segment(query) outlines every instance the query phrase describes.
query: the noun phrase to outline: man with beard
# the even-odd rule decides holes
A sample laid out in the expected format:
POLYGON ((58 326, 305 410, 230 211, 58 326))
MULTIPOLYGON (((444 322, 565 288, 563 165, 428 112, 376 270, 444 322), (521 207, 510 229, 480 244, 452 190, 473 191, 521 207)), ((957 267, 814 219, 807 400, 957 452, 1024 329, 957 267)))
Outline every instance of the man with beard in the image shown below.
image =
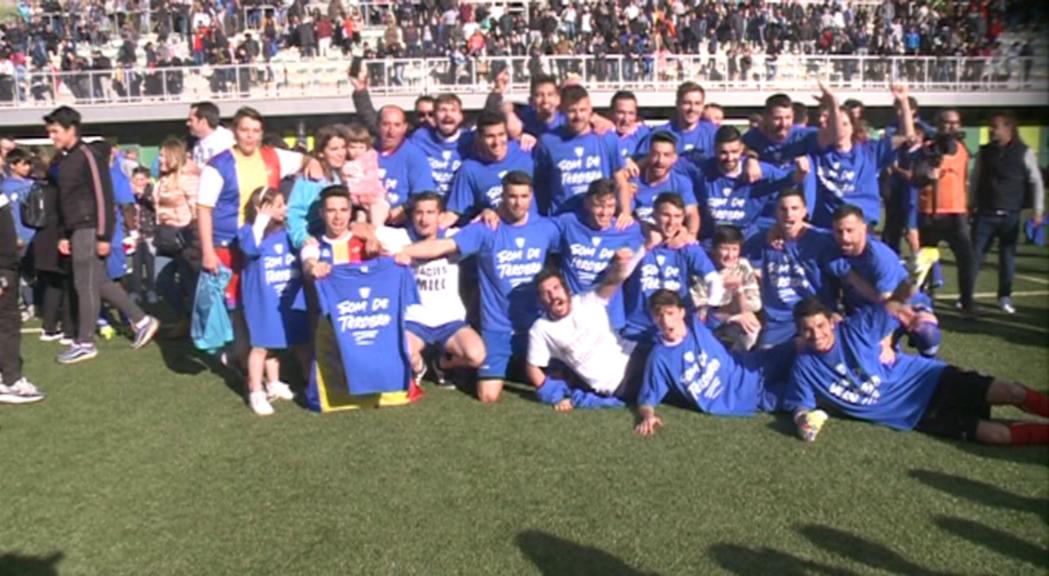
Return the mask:
POLYGON ((412 134, 409 141, 419 147, 428 159, 433 179, 437 185, 436 192, 446 198, 450 190, 453 178, 464 160, 472 155, 475 135, 473 131, 463 129, 462 101, 455 94, 442 94, 435 100, 436 116, 434 126, 420 125, 412 134))

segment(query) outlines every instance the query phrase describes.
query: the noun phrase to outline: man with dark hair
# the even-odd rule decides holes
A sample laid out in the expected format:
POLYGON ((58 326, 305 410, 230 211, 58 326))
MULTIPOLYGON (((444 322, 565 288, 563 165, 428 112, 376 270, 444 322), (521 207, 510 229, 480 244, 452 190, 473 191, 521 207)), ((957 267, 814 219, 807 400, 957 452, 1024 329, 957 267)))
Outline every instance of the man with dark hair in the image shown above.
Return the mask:
POLYGON ((759 162, 762 178, 752 182, 745 172, 744 143, 738 129, 730 125, 719 127, 715 135, 715 157, 704 160, 700 167, 700 176, 697 182, 696 196, 700 207, 700 239, 709 239, 717 225, 729 225, 738 227, 748 239, 758 232, 758 219, 765 211, 765 206, 774 195, 784 188, 805 182, 809 171, 808 157, 802 156, 796 158, 793 172, 771 164, 759 162))
POLYGON ((533 76, 530 82, 529 93, 529 104, 518 113, 524 132, 532 135, 537 138, 548 132, 555 130, 565 124, 565 117, 561 110, 561 98, 559 86, 555 77, 547 75, 533 76))
POLYGON ((44 394, 31 383, 22 373, 23 363, 21 353, 21 335, 22 321, 19 310, 18 297, 20 281, 19 276, 21 257, 19 252, 15 222, 19 215, 13 213, 14 205, 6 194, 0 194, 0 403, 16 404, 36 402, 44 399, 44 394))
POLYGON ((862 210, 853 205, 843 205, 834 212, 832 232, 839 249, 827 256, 827 271, 842 281, 844 311, 850 314, 865 306, 878 305, 896 294, 916 311, 914 326, 904 332, 910 335, 911 344, 924 356, 932 357, 936 356, 941 337, 937 319, 933 313, 933 301, 925 294, 917 291, 910 283, 906 269, 900 262, 898 255, 882 242, 870 236, 862 210))
MULTIPOLYGON (((564 213, 553 219, 561 234, 559 252, 562 256, 561 271, 572 293, 580 294, 595 286, 605 272, 617 250, 628 247, 632 252, 640 249, 645 242, 640 227, 637 223, 621 228, 617 227, 615 218, 617 191, 615 182, 611 179, 603 178, 591 183, 584 200, 582 210, 564 213)), ((621 297, 617 297, 609 308, 609 315, 614 329, 621 329, 625 321, 621 297)))
MULTIPOLYGON (((531 176, 534 171, 534 163, 531 155, 521 149, 517 142, 509 138, 506 117, 502 112, 484 111, 478 118, 475 129, 475 154, 465 159, 453 179, 447 199, 447 211, 442 216, 441 225, 449 228, 461 218, 471 219, 484 210, 497 208, 502 198, 502 177, 513 170, 523 172, 531 176)), ((536 203, 532 202, 533 214, 538 215, 536 203)))
MULTIPOLYGON (((659 130, 652 134, 649 140, 649 148, 639 174, 620 184, 620 205, 625 207, 620 216, 621 224, 629 223, 631 215, 641 221, 650 224, 655 224, 653 213, 655 200, 664 193, 671 193, 680 196, 685 207, 685 225, 689 239, 695 239, 700 229, 700 217, 697 200, 694 193, 693 181, 678 164, 677 139, 671 132, 659 130)), ((626 171, 621 171, 616 178, 627 178, 626 171)))
POLYGON ((593 113, 589 96, 585 88, 575 85, 563 87, 561 94, 561 111, 566 119, 563 126, 541 136, 535 152, 535 175, 538 191, 544 195, 540 199, 540 213, 554 215, 576 209, 592 181, 602 178, 610 178, 623 167, 623 159, 620 154, 618 140, 614 132, 599 134, 595 132, 591 124, 593 113))
POLYGON ((998 302, 1000 309, 1008 314, 1016 313, 1011 298, 1015 264, 1015 256, 1020 230, 1020 212, 1026 205, 1034 208, 1034 220, 1041 223, 1044 212, 1044 183, 1034 152, 1019 137, 1016 118, 1011 112, 996 112, 990 119, 991 142, 981 147, 976 159, 971 180, 974 187, 972 196, 975 201, 975 217, 972 228, 972 233, 976 262, 974 278, 993 241, 997 238, 999 246, 998 287, 998 302))
POLYGON ((626 321, 622 334, 628 339, 639 342, 649 342, 655 334, 655 326, 647 304, 648 298, 657 290, 665 288, 675 291, 683 297, 687 295, 694 279, 706 283, 708 292, 713 300, 720 300, 723 289, 718 273, 704 251, 695 242, 679 246, 665 240, 677 238, 684 226, 685 204, 681 197, 672 193, 663 193, 655 201, 654 213, 655 227, 658 233, 657 244, 648 246, 646 251, 624 286, 626 321))
POLYGON ((423 94, 415 100, 413 108, 415 120, 415 125, 416 129, 426 127, 433 128, 437 126, 436 116, 437 100, 432 96, 423 94))
POLYGON ((807 128, 809 124, 809 114, 807 106, 801 102, 793 102, 791 107, 793 108, 794 118, 793 125, 799 128, 807 128))
POLYGON ((210 159, 220 152, 230 149, 234 144, 234 136, 230 130, 220 125, 220 113, 218 108, 213 102, 203 101, 192 104, 186 124, 191 134, 196 140, 192 150, 191 158, 199 167, 203 167, 210 159))
POLYGON ((1018 383, 1001 380, 931 359, 899 353, 889 365, 881 360, 881 340, 899 327, 914 324, 916 315, 911 308, 892 298, 883 305, 865 307, 842 322, 835 323, 829 309, 817 299, 807 298, 796 303, 793 312, 798 331, 805 341, 805 349, 796 357, 784 402, 785 408, 794 411, 796 420, 802 428, 808 420, 808 413, 818 406, 828 406, 849 417, 869 421, 899 430, 915 430, 943 437, 999 445, 1049 444, 1049 424, 994 420, 990 418, 992 405, 1011 405, 1042 417, 1049 417, 1049 398, 1018 383))
POLYGON ((634 355, 636 344, 620 337, 608 320, 621 285, 629 273, 635 253, 629 248, 623 247, 614 251, 611 264, 600 282, 580 291, 571 289, 563 276, 555 270, 547 269, 536 277, 535 284, 543 314, 530 328, 526 376, 541 401, 554 406, 557 411, 564 412, 577 408, 619 407, 635 401, 639 372, 631 367, 642 363, 634 355))
MULTIPOLYGON (((426 261, 417 260, 412 263, 420 298, 419 303, 409 306, 406 312, 406 328, 413 369, 417 383, 426 372, 425 353, 428 348, 435 351, 434 378, 439 387, 454 387, 454 383, 445 380, 445 374, 458 368, 477 369, 486 357, 484 344, 479 335, 466 322, 466 310, 460 297, 459 282, 459 259, 455 257, 441 257, 426 261)), ((409 226, 405 228, 380 227, 376 233, 385 252, 394 253, 415 242, 437 239, 453 238, 459 230, 441 226, 439 220, 443 210, 443 197, 435 192, 422 192, 409 199, 409 226)))
POLYGON ((503 180, 503 198, 497 209, 498 219, 493 230, 486 221, 475 222, 463 228, 452 238, 434 238, 405 247, 397 256, 398 261, 406 263, 412 259, 428 260, 454 254, 465 257, 476 254, 480 277, 482 338, 486 348, 486 360, 478 370, 478 399, 485 404, 497 401, 506 378, 515 376, 526 353, 528 329, 540 314, 532 281, 544 266, 549 254, 556 251, 560 234, 552 221, 531 214, 532 178, 523 172, 508 172, 503 180))
POLYGON ((715 127, 720 127, 724 121, 724 110, 722 106, 716 103, 709 103, 704 106, 702 120, 712 123, 715 127))
POLYGON ((777 223, 768 234, 753 235, 744 250, 751 263, 761 271, 761 286, 762 306, 765 311, 765 323, 760 336, 759 347, 768 348, 793 339, 796 329, 791 314, 794 304, 804 298, 814 295, 829 303, 833 301, 832 286, 824 279, 823 264, 825 258, 837 249, 830 232, 810 226, 806 220, 808 212, 803 193, 797 189, 789 189, 780 193, 777 202, 777 223))
POLYGON ((795 354, 794 343, 787 343, 772 350, 738 356, 728 351, 701 321, 689 312, 681 295, 677 291, 662 289, 653 293, 648 302, 651 314, 660 330, 655 346, 648 357, 638 397, 638 422, 634 431, 643 436, 652 436, 663 423, 654 410, 667 395, 673 393, 698 411, 719 416, 748 416, 760 411, 771 412, 783 409, 783 392, 795 354))
POLYGON ((146 314, 130 300, 121 286, 109 279, 105 262, 110 253, 115 221, 113 193, 108 166, 108 149, 101 154, 82 141, 80 133, 81 115, 72 108, 63 105, 44 117, 48 135, 57 152, 50 173, 58 190, 58 203, 61 222, 64 229, 58 248, 60 253, 71 256, 72 271, 78 306, 78 334, 73 344, 56 358, 59 363, 70 364, 92 359, 98 355, 94 342, 94 330, 103 298, 130 319, 135 333, 132 347, 138 349, 149 343, 159 327, 159 321, 146 314))
POLYGON ((620 90, 613 95, 611 102, 612 116, 619 142, 620 153, 624 159, 632 157, 636 154, 640 144, 651 132, 650 128, 641 120, 636 96, 632 91, 620 90))
MULTIPOLYGON (((763 119, 760 128, 752 128, 743 135, 743 143, 748 151, 756 155, 756 159, 781 169, 789 169, 795 158, 807 155, 807 150, 816 137, 817 131, 797 121, 800 117, 796 114, 795 103, 786 94, 778 93, 767 98, 763 111, 763 119)), ((759 218, 759 226, 764 227, 772 226, 776 218, 775 202, 765 204, 759 218)), ((815 178, 810 176, 805 179, 803 188, 808 205, 815 201, 815 178)))
POLYGON ((437 186, 436 191, 445 197, 449 194, 453 178, 464 160, 473 155, 475 131, 463 129, 463 120, 462 103, 458 96, 449 93, 440 95, 434 100, 436 115, 433 125, 420 125, 412 134, 408 140, 419 148, 428 160, 433 180, 437 186))

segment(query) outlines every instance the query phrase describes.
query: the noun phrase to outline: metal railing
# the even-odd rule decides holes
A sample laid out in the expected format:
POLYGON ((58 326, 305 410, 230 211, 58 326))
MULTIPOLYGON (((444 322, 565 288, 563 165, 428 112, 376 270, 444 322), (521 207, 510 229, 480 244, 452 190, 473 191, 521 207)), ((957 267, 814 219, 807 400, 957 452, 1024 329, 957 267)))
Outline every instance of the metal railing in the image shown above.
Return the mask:
MULTIPOLYGON (((707 90, 749 92, 809 90, 819 78, 845 91, 881 91, 893 80, 904 81, 913 92, 1047 92, 1049 85, 1045 64, 1034 58, 995 59, 968 58, 845 56, 782 56, 774 63, 758 58, 745 70, 724 56, 672 56, 648 58, 586 56, 510 57, 468 59, 457 64, 449 59, 386 59, 366 61, 371 91, 376 95, 413 96, 446 92, 483 93, 490 87, 489 76, 495 62, 503 62, 511 76, 510 92, 527 93, 529 79, 536 74, 551 74, 561 80, 577 78, 593 91, 631 89, 640 92, 673 92, 679 83, 690 79, 701 83, 707 90)), ((165 68, 132 67, 101 71, 57 72, 28 72, 20 68, 14 76, 0 76, 0 107, 48 107, 60 103, 84 105, 142 102, 190 102, 202 99, 221 100, 262 100, 346 96, 352 91, 346 75, 348 60, 317 60, 308 62, 277 62, 236 65, 165 68)))

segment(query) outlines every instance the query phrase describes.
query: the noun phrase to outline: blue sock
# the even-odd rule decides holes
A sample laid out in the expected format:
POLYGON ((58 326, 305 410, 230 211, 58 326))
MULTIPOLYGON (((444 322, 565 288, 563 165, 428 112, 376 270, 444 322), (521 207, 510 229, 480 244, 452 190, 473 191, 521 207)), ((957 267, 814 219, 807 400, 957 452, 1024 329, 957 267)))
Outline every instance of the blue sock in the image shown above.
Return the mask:
POLYGON ((614 408, 620 408, 626 405, 622 400, 613 396, 603 396, 587 391, 579 389, 573 389, 571 393, 572 404, 574 408, 587 409, 614 408))
POLYGON ((539 401, 546 404, 554 405, 570 395, 570 391, 566 382, 562 380, 552 378, 548 376, 545 380, 542 386, 536 389, 536 395, 539 401))

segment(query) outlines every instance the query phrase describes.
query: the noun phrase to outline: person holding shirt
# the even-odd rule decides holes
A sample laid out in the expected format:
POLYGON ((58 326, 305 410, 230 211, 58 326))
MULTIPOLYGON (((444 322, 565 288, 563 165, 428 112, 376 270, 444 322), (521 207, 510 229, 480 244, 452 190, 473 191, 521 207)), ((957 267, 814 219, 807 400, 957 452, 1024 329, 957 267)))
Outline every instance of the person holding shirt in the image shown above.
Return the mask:
POLYGON ((561 89, 561 110, 566 119, 565 125, 540 137, 535 153, 535 178, 538 190, 543 193, 539 207, 540 213, 555 215, 578 208, 582 198, 592 181, 602 178, 610 178, 623 167, 623 161, 618 152, 618 140, 613 132, 598 134, 593 128, 591 122, 593 113, 589 95, 584 87, 573 85, 561 89))
POLYGON ((876 224, 880 219, 881 201, 878 175, 895 160, 897 148, 914 137, 913 118, 910 112, 906 87, 895 83, 890 90, 895 100, 901 129, 896 135, 878 140, 863 139, 854 119, 838 102, 833 92, 821 81, 820 86, 822 94, 821 105, 827 114, 827 126, 821 129, 815 142, 810 141, 809 153, 816 177, 816 201, 812 209, 812 223, 817 227, 830 228, 832 221, 831 216, 838 206, 847 203, 861 207, 868 224, 876 224))
POLYGON ((452 238, 426 240, 404 248, 397 256, 399 262, 406 263, 412 259, 428 260, 454 254, 465 256, 477 255, 481 293, 481 326, 487 357, 478 370, 478 398, 483 404, 498 401, 506 378, 514 376, 527 352, 527 333, 539 312, 533 280, 545 265, 548 255, 556 250, 560 235, 553 221, 531 215, 532 180, 526 173, 510 172, 504 178, 503 198, 496 212, 496 221, 478 221, 463 228, 452 238))
POLYGON ((868 421, 902 431, 913 430, 948 438, 994 445, 1049 444, 1049 423, 991 419, 991 406, 1011 405, 1041 417, 1049 417, 1049 398, 1025 386, 947 364, 941 361, 898 353, 892 363, 885 363, 881 356, 881 340, 899 327, 913 324, 916 315, 909 307, 892 298, 883 305, 865 307, 842 322, 833 322, 830 310, 816 298, 806 298, 795 305, 793 313, 805 346, 795 360, 784 400, 785 408, 794 412, 796 422, 805 422, 808 413, 820 406, 831 407, 848 417, 868 421))

